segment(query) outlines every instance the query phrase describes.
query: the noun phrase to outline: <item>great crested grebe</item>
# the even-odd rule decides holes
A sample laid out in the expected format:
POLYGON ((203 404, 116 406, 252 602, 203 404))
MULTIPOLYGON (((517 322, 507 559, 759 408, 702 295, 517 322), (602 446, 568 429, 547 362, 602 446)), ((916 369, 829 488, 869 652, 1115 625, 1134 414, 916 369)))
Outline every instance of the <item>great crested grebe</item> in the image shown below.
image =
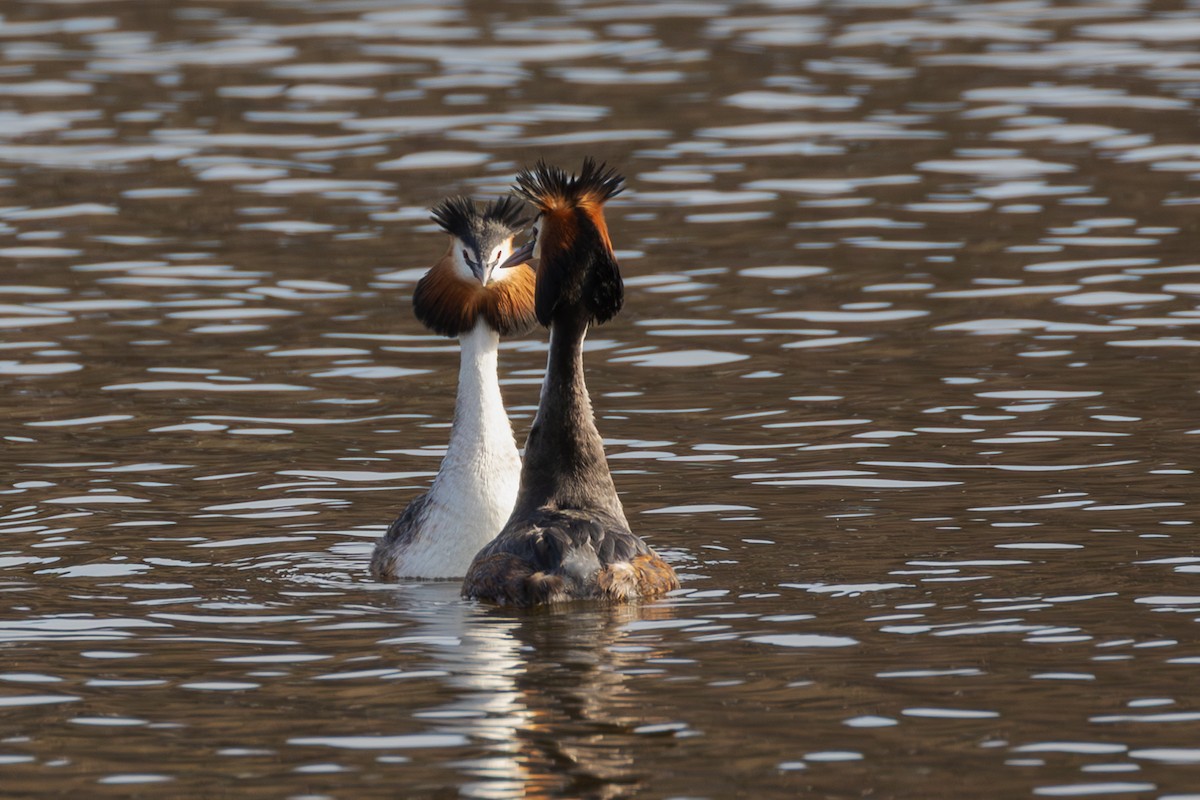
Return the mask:
POLYGON ((526 333, 534 324, 535 273, 520 255, 512 259, 514 235, 525 226, 521 201, 509 196, 480 207, 466 197, 451 197, 432 208, 432 218, 451 238, 449 249, 418 283, 413 295, 414 314, 424 326, 439 334, 460 339, 461 360, 453 423, 447 450, 430 490, 412 501, 377 544, 370 565, 376 578, 458 578, 465 574, 474 554, 502 528, 511 513, 518 491, 521 463, 497 381, 497 353, 500 336, 526 333))
POLYGON ((603 215, 603 203, 622 190, 623 177, 588 158, 577 177, 542 162, 518 175, 516 191, 538 209, 531 254, 539 260, 534 304, 538 321, 550 329, 549 357, 536 417, 527 440, 516 507, 500 534, 477 554, 464 580, 463 595, 509 605, 530 606, 583 598, 626 601, 662 594, 679 586, 674 570, 630 530, 606 462, 584 378, 582 348, 589 324, 607 322, 622 308, 623 285, 603 215))

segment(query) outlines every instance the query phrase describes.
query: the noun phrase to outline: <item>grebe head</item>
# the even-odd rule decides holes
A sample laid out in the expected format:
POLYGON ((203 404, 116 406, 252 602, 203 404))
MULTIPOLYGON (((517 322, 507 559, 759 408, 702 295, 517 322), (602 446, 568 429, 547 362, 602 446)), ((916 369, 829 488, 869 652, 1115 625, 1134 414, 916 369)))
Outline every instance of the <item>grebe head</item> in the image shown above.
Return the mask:
POLYGON ((528 332, 534 322, 534 272, 523 257, 514 258, 514 237, 528 223, 521 201, 511 196, 498 199, 481 207, 468 197, 454 196, 439 202, 431 211, 431 217, 451 238, 449 249, 418 283, 413 296, 414 313, 420 322, 434 332, 447 336, 459 336, 473 329, 481 317, 495 330, 504 336, 528 332))
POLYGON ((535 298, 537 321, 548 326, 558 314, 584 315, 588 322, 603 323, 615 316, 623 304, 623 284, 603 214, 603 203, 623 190, 623 177, 602 163, 586 157, 578 175, 568 174, 565 170, 539 161, 533 169, 523 171, 517 177, 515 191, 535 206, 538 212, 533 229, 532 250, 528 243, 522 251, 539 260, 535 298))

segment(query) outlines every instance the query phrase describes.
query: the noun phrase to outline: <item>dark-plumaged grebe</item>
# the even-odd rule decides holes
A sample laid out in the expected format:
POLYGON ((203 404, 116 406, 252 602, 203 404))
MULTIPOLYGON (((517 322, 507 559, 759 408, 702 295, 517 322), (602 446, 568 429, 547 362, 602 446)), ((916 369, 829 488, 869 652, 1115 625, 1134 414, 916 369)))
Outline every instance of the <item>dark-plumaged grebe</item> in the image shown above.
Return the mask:
POLYGON ((513 237, 525 226, 521 201, 510 196, 480 207, 465 197, 447 198, 432 209, 432 219, 451 236, 450 248, 419 282, 412 297, 415 317, 432 332, 460 339, 461 359, 457 396, 448 448, 430 490, 412 501, 376 545, 370 567, 376 578, 458 578, 465 574, 473 556, 501 530, 513 509, 519 485, 521 463, 498 384, 497 354, 500 335, 522 334, 534 325, 534 272, 521 255, 513 259, 513 237))
POLYGON ((584 378, 583 342, 590 324, 607 322, 622 308, 623 285, 603 214, 603 204, 622 189, 623 177, 587 158, 578 177, 542 163, 518 175, 516 191, 540 211, 534 223, 532 256, 538 259, 535 306, 538 322, 550 328, 549 356, 537 414, 527 440, 516 506, 500 534, 476 555, 463 585, 463 595, 509 605, 530 606, 586 598, 614 601, 628 601, 660 595, 679 586, 674 570, 630 530, 609 471, 584 378))

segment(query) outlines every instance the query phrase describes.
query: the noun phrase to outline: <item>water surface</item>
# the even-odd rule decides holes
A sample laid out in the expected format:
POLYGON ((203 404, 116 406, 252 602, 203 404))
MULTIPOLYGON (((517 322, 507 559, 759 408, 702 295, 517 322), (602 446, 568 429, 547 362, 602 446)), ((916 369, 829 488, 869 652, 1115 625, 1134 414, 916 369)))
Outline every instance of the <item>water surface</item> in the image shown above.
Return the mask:
MULTIPOLYGON (((215 3, 9 2, 0 25, 0 464, 0 783, 9 797, 284 797, 1199 797, 1199 559, 1193 543, 1200 273, 1196 255, 1200 10, 1190 3, 640 2, 414 4, 372 0, 215 3), (620 166, 630 187, 608 210, 627 285, 626 311, 589 337, 589 379, 617 484, 634 527, 680 571, 684 590, 647 607, 518 613, 461 602, 452 583, 374 584, 366 571, 373 540, 435 473, 451 417, 456 366, 454 343, 424 333, 409 312, 413 283, 444 248, 426 208, 452 191, 492 196, 537 157, 572 166, 588 153, 620 166)), ((506 342, 501 358, 505 395, 522 440, 536 404, 545 336, 506 342)))

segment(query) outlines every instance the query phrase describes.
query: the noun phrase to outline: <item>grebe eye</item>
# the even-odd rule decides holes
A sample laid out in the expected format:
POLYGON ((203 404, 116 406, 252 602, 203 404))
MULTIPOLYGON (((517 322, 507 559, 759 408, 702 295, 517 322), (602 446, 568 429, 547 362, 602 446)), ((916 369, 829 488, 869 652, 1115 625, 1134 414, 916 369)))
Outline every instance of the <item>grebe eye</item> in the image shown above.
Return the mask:
POLYGON ((467 250, 463 248, 462 253, 462 255, 465 261, 470 261, 469 255, 467 250))

